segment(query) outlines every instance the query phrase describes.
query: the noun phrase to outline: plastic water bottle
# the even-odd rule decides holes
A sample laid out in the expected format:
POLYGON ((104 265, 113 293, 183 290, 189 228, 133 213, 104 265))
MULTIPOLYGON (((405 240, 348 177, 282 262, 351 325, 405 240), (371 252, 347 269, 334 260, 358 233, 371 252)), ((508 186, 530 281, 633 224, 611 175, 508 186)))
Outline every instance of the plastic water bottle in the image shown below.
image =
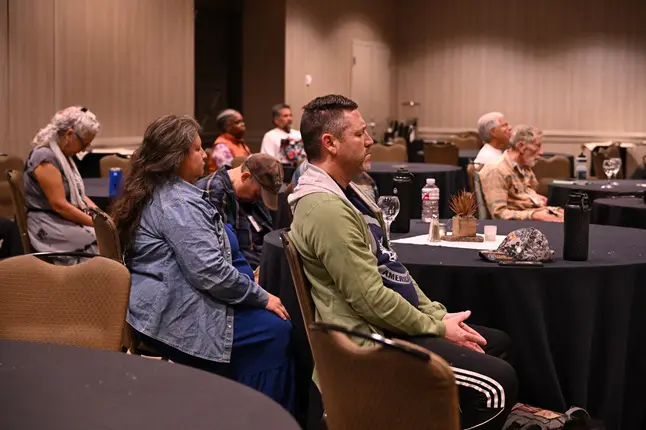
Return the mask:
POLYGON ((581 153, 576 157, 575 164, 575 178, 578 180, 583 180, 587 179, 588 172, 587 165, 587 158, 584 151, 585 147, 582 147, 581 153))
POLYGON ((122 181, 122 172, 121 168, 115 167, 110 168, 109 175, 109 198, 112 199, 117 198, 121 191, 122 181))
POLYGON ((433 217, 439 218, 439 188, 435 184, 435 179, 433 178, 426 179, 426 184, 422 190, 422 215, 421 213, 422 222, 430 223, 433 217))

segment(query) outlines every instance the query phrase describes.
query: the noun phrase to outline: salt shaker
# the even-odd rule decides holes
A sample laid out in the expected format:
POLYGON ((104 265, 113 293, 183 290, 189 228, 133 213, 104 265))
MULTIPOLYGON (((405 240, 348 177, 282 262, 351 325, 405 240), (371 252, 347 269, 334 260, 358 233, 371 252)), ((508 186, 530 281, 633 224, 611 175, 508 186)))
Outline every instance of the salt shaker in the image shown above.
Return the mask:
POLYGON ((441 241, 440 229, 440 225, 438 217, 434 214, 431 219, 431 221, 429 229, 429 241, 433 242, 437 242, 441 241))

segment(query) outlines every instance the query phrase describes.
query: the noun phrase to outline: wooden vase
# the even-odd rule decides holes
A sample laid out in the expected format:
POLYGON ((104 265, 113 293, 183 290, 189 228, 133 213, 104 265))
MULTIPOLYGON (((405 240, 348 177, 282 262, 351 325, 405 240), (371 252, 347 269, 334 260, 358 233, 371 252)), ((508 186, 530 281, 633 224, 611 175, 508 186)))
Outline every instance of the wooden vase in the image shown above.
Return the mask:
POLYGON ((476 232, 477 222, 476 218, 472 216, 466 217, 454 216, 452 219, 452 236, 457 237, 469 237, 476 236, 476 232))

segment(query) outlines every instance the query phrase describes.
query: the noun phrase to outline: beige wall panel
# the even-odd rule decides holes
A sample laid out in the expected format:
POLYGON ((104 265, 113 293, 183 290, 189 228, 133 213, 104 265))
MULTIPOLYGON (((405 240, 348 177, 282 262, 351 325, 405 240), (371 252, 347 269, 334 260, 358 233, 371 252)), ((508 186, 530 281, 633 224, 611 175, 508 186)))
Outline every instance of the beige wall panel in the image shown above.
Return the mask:
MULTIPOLYGON (((494 110, 504 112, 511 124, 528 123, 542 127, 553 142, 593 141, 597 138, 623 137, 629 140, 643 140, 646 133, 646 30, 642 18, 646 12, 646 3, 635 1, 616 2, 607 0, 584 4, 574 0, 548 0, 530 3, 511 0, 434 2, 423 0, 399 2, 397 42, 398 98, 419 101, 418 115, 423 134, 434 135, 475 128, 477 118, 483 113, 494 110)), ((404 108, 399 106, 400 115, 405 116, 404 108)))
POLYGON ((244 15, 243 62, 243 112, 247 128, 246 140, 253 152, 259 151, 262 138, 265 132, 273 128, 271 117, 271 107, 276 104, 284 102, 285 90, 285 0, 246 0, 244 15))
MULTIPOLYGON (((286 23, 285 78, 285 98, 294 108, 295 125, 299 124, 301 107, 315 97, 331 93, 350 95, 352 70, 352 40, 359 40, 383 43, 390 46, 395 39, 396 23, 395 1, 387 0, 287 0, 286 23), (305 84, 306 74, 312 75, 312 83, 308 88, 305 84)), ((395 92, 391 91, 394 106, 395 92)))
MULTIPOLYGON (((8 93, 8 0, 0 0, 0 152, 5 152, 9 150, 8 140, 8 110, 9 106, 8 93)), ((0 181, 4 179, 0 178, 0 181)))
POLYGON ((80 103, 94 111, 102 125, 101 140, 112 142, 137 137, 143 135, 146 126, 156 117, 170 113, 193 115, 194 106, 194 31, 193 0, 56 0, 56 106, 61 107, 80 103))
POLYGON ((8 68, 9 72, 8 123, 8 134, 7 141, 8 151, 24 157, 29 153, 31 141, 40 128, 44 126, 54 114, 54 2, 38 0, 8 0, 8 37, 9 57, 8 68))

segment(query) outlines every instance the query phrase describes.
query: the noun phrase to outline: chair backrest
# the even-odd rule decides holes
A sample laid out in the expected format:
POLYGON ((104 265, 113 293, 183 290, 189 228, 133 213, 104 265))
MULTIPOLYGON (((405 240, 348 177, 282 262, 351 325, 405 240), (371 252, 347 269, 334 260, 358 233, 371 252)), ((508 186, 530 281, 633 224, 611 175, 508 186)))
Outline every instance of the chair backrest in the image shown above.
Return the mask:
MULTIPOLYGON (((4 172, 8 170, 14 170, 23 171, 25 163, 23 159, 19 157, 11 155, 4 154, 0 154, 0 172, 4 172)), ((4 177, 3 177, 0 181, 4 181, 4 177)))
POLYGON ((10 186, 13 203, 15 219, 19 229, 23 249, 26 254, 31 253, 33 249, 29 240, 27 220, 27 209, 24 194, 24 190, 23 175, 21 171, 15 170, 6 171, 6 176, 10 186))
POLYGON ((427 163, 454 165, 458 165, 459 157, 459 148, 452 143, 445 143, 441 144, 431 143, 424 144, 424 161, 427 163))
POLYGON ((311 346, 310 329, 310 325, 314 323, 315 319, 315 308, 311 294, 311 285, 305 275, 303 268, 302 260, 298 251, 288 236, 288 229, 281 230, 281 238, 286 256, 289 265, 301 312, 307 335, 311 346))
POLYGON ((473 162, 469 162, 467 166, 467 172, 469 191, 471 192, 475 192, 474 177, 475 172, 476 168, 475 164, 473 162))
POLYGON ((13 257, 0 261, 0 339, 55 343, 117 351, 121 349, 122 338, 130 289, 130 273, 125 266, 105 257, 95 257, 73 266, 60 266, 43 261, 36 254, 13 257))
POLYGON ((537 179, 547 178, 556 179, 568 179, 570 176, 570 161, 565 155, 556 155, 549 158, 545 158, 541 157, 537 159, 536 163, 532 168, 533 171, 537 179))
POLYGON ((10 185, 8 184, 5 172, 11 170, 23 171, 24 166, 24 162, 20 157, 4 154, 0 154, 0 173, 3 173, 0 176, 0 217, 14 219, 14 208, 11 194, 10 185))
POLYGON ((548 184, 555 179, 567 179, 571 176, 569 159, 563 155, 556 155, 549 158, 545 158, 541 157, 537 159, 536 163, 532 168, 537 180, 539 183, 537 190, 539 194, 547 195, 548 191, 548 184))
POLYGON ((247 157, 248 156, 236 156, 238 157, 234 157, 231 164, 232 168, 236 168, 242 165, 242 164, 247 157))
POLYGON ((447 140, 455 145, 460 149, 479 149, 484 145, 481 141, 477 132, 473 131, 465 131, 449 137, 447 140))
POLYGON ((457 388, 452 370, 442 358, 419 346, 395 339, 387 339, 374 335, 363 335, 344 328, 317 323, 310 328, 312 348, 324 404, 327 416, 326 420, 329 430, 369 429, 373 430, 410 429, 423 430, 427 429, 456 430, 460 428, 459 423, 457 388), (376 346, 359 346, 350 340, 348 335, 361 337, 372 341, 376 346))
POLYGON ((475 168, 473 172, 474 186, 476 197, 478 209, 478 218, 482 220, 487 219, 491 219, 491 215, 490 215, 484 195, 482 189, 482 185, 480 180, 479 169, 475 168))
POLYGON ((121 168, 122 172, 122 176, 124 180, 130 173, 130 159, 111 154, 103 157, 99 160, 100 166, 100 173, 101 177, 109 177, 109 173, 111 168, 121 168))
POLYGON ((108 214, 97 208, 93 208, 90 210, 93 221, 100 255, 122 262, 123 260, 123 254, 117 229, 113 220, 108 214))
MULTIPOLYGON (((7 180, 2 180, 0 183, 0 216, 5 218, 14 219, 15 214, 11 189, 11 187, 7 180)), ((6 175, 1 175, 3 179, 6 179, 6 175)))
POLYGON ((407 148, 406 145, 396 144, 390 146, 386 146, 382 144, 373 144, 370 149, 371 157, 372 161, 379 162, 407 162, 408 158, 407 148))

